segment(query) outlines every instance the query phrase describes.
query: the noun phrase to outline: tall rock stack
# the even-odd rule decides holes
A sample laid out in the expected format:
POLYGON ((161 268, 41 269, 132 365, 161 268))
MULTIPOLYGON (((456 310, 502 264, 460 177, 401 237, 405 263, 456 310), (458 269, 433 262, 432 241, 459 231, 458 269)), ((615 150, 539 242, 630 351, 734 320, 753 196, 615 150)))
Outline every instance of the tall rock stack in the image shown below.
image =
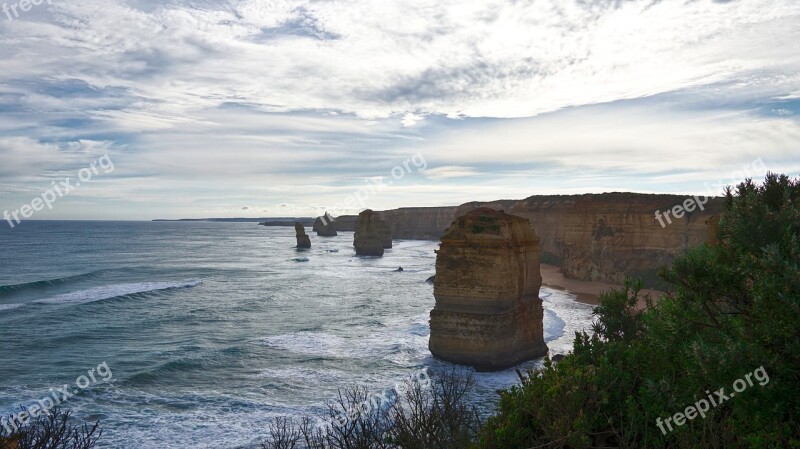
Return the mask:
POLYGON ((305 233, 304 226, 300 223, 295 223, 296 236, 297 240, 297 248, 311 248, 311 244, 310 237, 305 233))
POLYGON ((318 236, 330 237, 337 236, 338 234, 335 226, 333 217, 326 212, 323 216, 317 217, 314 223, 312 230, 317 233, 318 236))
POLYGON ((357 255, 372 256, 383 256, 384 252, 384 241, 385 237, 382 237, 381 230, 384 229, 385 224, 374 211, 367 209, 359 214, 355 224, 354 245, 357 255))
POLYGON ((543 310, 539 292, 541 286, 540 263, 540 241, 527 219, 488 208, 478 208, 457 218, 442 236, 440 248, 437 252, 436 273, 434 284, 435 307, 431 312, 429 349, 435 357, 454 363, 472 366, 481 371, 500 370, 546 354, 548 350, 543 338, 543 310))

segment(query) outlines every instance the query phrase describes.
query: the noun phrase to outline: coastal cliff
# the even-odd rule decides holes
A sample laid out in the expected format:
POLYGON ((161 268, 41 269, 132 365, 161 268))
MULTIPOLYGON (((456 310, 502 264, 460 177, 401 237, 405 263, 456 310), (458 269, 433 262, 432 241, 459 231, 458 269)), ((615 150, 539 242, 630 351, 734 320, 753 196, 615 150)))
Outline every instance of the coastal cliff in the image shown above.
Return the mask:
POLYGON ((543 355, 548 351, 543 339, 542 319, 543 315, 542 302, 538 295, 542 280, 540 273, 540 242, 528 220, 489 208, 480 208, 471 211, 455 220, 442 237, 440 248, 437 253, 434 293, 437 303, 431 312, 429 349, 434 356, 453 363, 468 365, 486 371, 502 369, 543 355))
MULTIPOLYGON (((457 206, 449 206, 447 207, 413 207, 388 210, 379 212, 380 217, 385 220, 389 227, 392 237, 396 239, 423 240, 438 240, 456 216, 457 206)), ((337 229, 341 231, 355 231, 356 216, 350 215, 343 215, 335 219, 337 229)))
POLYGON ((670 218, 672 222, 662 219, 661 224, 654 213, 667 211, 687 201, 688 196, 622 193, 606 193, 562 196, 533 196, 518 202, 508 212, 528 219, 542 238, 543 260, 561 266, 565 276, 583 280, 622 283, 626 276, 640 277, 647 281, 655 282, 657 269, 672 262, 679 253, 688 248, 707 242, 709 233, 707 221, 723 209, 722 198, 699 198, 706 203, 679 218, 670 218))
MULTIPOLYGON (((395 239, 412 239, 437 240, 455 218, 481 206, 500 210, 529 219, 541 239, 543 262, 561 266, 565 275, 574 279, 622 283, 626 276, 642 277, 650 286, 657 282, 655 273, 659 267, 670 264, 680 252, 687 248, 707 241, 709 237, 709 220, 724 208, 720 197, 708 198, 706 203, 681 217, 658 221, 654 212, 665 212, 685 203, 692 196, 627 193, 605 193, 601 194, 532 196, 523 200, 502 200, 490 202, 473 202, 454 207, 434 207, 402 208, 378 212, 389 224, 395 239)), ((336 219, 337 229, 353 231, 355 216, 343 216, 336 219)))

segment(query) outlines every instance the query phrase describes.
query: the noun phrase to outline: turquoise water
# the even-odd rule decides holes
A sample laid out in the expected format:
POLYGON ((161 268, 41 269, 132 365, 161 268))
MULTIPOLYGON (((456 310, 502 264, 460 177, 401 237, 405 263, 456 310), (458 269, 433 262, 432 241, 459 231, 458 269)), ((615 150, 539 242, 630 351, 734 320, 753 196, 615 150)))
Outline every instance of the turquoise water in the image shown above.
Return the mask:
MULTIPOLYGON (((424 367, 434 372, 450 365, 433 359, 427 349, 429 311, 433 306, 432 286, 424 281, 434 273, 436 241, 400 241, 380 259, 354 256, 351 232, 331 238, 312 236, 312 250, 296 251, 293 228, 267 228, 248 223, 164 222, 27 222, 12 230, 0 227, 0 410, 4 416, 58 392, 66 383, 73 395, 63 403, 80 419, 102 421, 101 448, 253 448, 266 434, 266 425, 273 416, 315 413, 342 388, 359 383, 380 391, 424 367)), ((569 350, 576 330, 590 329, 591 307, 574 301, 568 293, 542 288, 545 310, 545 336, 553 354, 569 350)), ((496 389, 512 385, 518 380, 514 370, 477 374, 476 400, 487 406, 496 402, 496 389)), ((531 361, 520 367, 534 367, 541 361, 531 361)))

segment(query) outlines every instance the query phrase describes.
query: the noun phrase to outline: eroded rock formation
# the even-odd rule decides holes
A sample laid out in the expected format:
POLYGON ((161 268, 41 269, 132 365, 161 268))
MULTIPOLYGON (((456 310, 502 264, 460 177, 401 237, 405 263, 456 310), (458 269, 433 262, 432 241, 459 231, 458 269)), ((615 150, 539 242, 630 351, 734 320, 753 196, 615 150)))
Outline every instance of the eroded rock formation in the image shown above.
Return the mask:
POLYGON ((312 230, 317 233, 318 236, 330 237, 337 236, 337 232, 333 217, 326 212, 323 216, 317 217, 313 225, 312 230))
MULTIPOLYGON (((670 264, 684 249, 707 241, 709 237, 709 219, 723 209, 722 198, 709 198, 707 204, 662 227, 655 217, 655 210, 665 211, 683 203, 690 196, 628 193, 606 193, 600 194, 532 196, 524 200, 506 200, 484 203, 468 203, 458 207, 406 208, 383 211, 379 213, 390 227, 394 238, 438 240, 454 218, 478 207, 489 207, 529 219, 541 239, 543 261, 563 268, 565 276, 577 279, 621 283, 626 276, 654 279, 658 267, 670 264)), ((342 230, 353 230, 356 216, 337 217, 337 229, 342 230)))
POLYGON ((378 214, 371 210, 367 209, 359 214, 358 218, 355 225, 354 244, 357 255, 372 256, 383 256, 384 252, 384 243, 385 238, 381 232, 385 232, 385 224, 378 214))
POLYGON ((306 233, 304 227, 301 223, 295 223, 296 236, 297 240, 297 248, 311 248, 311 244, 310 237, 306 233))
POLYGON ((429 348, 434 356, 450 362, 472 366, 479 370, 499 370, 546 354, 547 348, 543 339, 543 310, 539 292, 541 284, 539 239, 527 219, 486 208, 478 208, 456 219, 442 236, 440 248, 437 253, 434 293, 436 304, 430 315, 431 330, 429 348))

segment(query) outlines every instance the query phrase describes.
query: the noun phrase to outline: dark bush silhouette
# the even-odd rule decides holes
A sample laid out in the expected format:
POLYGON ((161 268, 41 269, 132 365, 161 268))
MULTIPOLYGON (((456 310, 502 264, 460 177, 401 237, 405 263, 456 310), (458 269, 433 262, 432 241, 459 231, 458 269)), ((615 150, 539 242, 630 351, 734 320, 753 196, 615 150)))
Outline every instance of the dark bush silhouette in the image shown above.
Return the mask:
POLYGON ((297 448, 320 449, 467 449, 479 431, 480 420, 474 407, 469 404, 468 395, 475 385, 471 375, 462 375, 456 369, 434 375, 428 386, 417 379, 408 379, 401 390, 378 396, 389 401, 375 401, 376 396, 363 387, 353 387, 340 391, 336 399, 329 403, 325 416, 319 418, 328 425, 317 426, 313 417, 304 417, 298 423, 288 418, 276 418, 268 429, 268 438, 262 442, 262 449, 293 449, 297 448))
POLYGON ((16 420, 10 426, 0 426, 0 449, 91 449, 95 446, 102 433, 98 422, 90 426, 86 424, 75 425, 71 424, 70 413, 57 406, 45 413, 39 414, 24 425, 16 420))

